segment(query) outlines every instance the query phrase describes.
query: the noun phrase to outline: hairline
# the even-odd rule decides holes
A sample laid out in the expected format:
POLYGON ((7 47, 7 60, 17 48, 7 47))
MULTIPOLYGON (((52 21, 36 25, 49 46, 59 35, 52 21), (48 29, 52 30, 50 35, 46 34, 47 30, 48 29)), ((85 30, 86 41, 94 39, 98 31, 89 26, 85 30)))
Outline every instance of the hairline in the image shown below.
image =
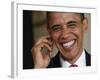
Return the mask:
MULTIPOLYGON (((80 14, 81 21, 82 21, 86 18, 85 17, 84 13, 75 13, 76 14, 80 14)), ((56 13, 54 12, 47 12, 47 23, 49 29, 48 20, 49 16, 48 15, 50 13, 56 13)), ((65 13, 73 13, 75 12, 64 12, 65 13)), ((63 12, 62 12, 62 13, 63 13, 63 12)))

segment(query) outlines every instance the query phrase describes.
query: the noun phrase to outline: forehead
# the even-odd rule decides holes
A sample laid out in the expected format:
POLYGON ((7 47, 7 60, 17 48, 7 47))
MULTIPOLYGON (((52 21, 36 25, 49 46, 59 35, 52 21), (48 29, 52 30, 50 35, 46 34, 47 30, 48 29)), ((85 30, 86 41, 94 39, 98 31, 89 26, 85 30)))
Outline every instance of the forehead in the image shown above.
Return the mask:
POLYGON ((62 22, 66 21, 67 22, 71 20, 80 21, 81 20, 80 15, 80 13, 76 13, 66 12, 48 12, 47 15, 48 20, 51 24, 51 22, 54 23, 55 21, 59 23, 59 20, 61 22, 62 20, 62 22))
POLYGON ((48 12, 47 15, 48 19, 63 18, 68 18, 66 19, 71 18, 73 17, 74 19, 75 17, 80 18, 80 14, 78 13, 65 12, 48 12))

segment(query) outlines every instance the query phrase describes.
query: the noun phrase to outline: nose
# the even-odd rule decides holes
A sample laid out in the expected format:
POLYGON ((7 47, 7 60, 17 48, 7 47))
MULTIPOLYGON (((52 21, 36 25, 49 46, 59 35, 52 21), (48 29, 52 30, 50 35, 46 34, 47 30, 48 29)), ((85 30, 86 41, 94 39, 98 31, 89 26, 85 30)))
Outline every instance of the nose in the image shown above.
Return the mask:
POLYGON ((62 39, 64 40, 65 39, 69 36, 70 32, 70 28, 69 30, 65 24, 62 29, 61 38, 62 39))

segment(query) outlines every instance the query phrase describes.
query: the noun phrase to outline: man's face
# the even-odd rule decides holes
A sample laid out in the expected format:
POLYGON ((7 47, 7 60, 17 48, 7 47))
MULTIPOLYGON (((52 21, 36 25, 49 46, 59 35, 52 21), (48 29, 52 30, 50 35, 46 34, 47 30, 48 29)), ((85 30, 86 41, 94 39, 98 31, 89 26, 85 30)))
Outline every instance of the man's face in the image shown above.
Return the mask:
POLYGON ((52 38, 52 39, 56 45, 57 47, 60 51, 62 57, 70 62, 71 61, 73 60, 73 62, 77 60, 81 54, 82 53, 83 45, 83 36, 84 32, 87 28, 87 21, 86 19, 82 20, 80 14, 76 13, 65 13, 55 12, 51 12, 53 13, 49 13, 48 16, 49 16, 48 21, 48 26, 49 26, 48 30, 52 38))

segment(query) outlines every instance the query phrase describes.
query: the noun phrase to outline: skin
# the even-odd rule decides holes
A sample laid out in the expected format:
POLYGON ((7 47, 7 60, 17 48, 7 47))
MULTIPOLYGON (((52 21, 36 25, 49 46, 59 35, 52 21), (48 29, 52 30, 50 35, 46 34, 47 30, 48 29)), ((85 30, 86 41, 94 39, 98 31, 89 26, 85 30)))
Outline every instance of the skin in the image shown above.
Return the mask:
POLYGON ((35 45, 32 49, 33 59, 35 67, 33 68, 46 68, 48 65, 50 61, 50 56, 52 52, 52 45, 55 44, 60 52, 60 56, 65 60, 66 60, 70 63, 72 64, 75 63, 82 53, 83 47, 83 39, 84 33, 87 29, 87 20, 85 17, 84 20, 82 20, 80 14, 76 13, 66 13, 54 12, 50 12, 52 13, 48 13, 48 27, 47 29, 50 35, 50 37, 45 36, 44 38, 39 39, 35 45), (42 51, 41 51, 44 46, 48 48, 48 50, 47 54, 43 54, 42 51), (53 40, 51 41, 46 38, 50 38, 53 40), (66 45, 67 43, 67 47, 66 45))
POLYGON ((52 52, 52 43, 49 39, 51 38, 48 36, 43 36, 45 37, 41 37, 32 48, 31 52, 32 51, 34 66, 34 68, 46 68, 48 65, 50 61, 50 55, 52 52), (45 47, 49 50, 45 52, 44 53, 43 49, 45 47))

